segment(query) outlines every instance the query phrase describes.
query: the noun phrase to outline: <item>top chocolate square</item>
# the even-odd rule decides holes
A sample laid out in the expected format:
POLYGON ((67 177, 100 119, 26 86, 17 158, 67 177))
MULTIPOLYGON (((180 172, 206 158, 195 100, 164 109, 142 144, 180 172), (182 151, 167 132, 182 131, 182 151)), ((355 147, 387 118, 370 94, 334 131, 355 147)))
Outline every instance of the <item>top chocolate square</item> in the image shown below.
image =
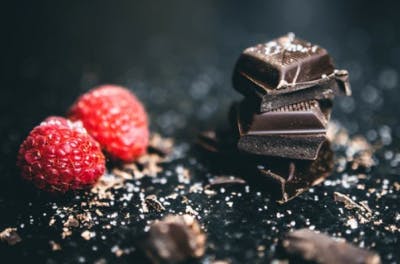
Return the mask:
POLYGON ((253 84, 253 90, 261 95, 266 94, 276 94, 292 92, 298 88, 302 89, 320 84, 322 80, 327 79, 334 74, 335 69, 331 58, 326 50, 303 40, 296 38, 292 32, 286 35, 266 43, 245 49, 241 55, 236 65, 234 76, 234 85, 237 90, 245 95, 252 91, 247 91, 253 84), (252 85, 243 85, 243 82, 250 82, 252 85))

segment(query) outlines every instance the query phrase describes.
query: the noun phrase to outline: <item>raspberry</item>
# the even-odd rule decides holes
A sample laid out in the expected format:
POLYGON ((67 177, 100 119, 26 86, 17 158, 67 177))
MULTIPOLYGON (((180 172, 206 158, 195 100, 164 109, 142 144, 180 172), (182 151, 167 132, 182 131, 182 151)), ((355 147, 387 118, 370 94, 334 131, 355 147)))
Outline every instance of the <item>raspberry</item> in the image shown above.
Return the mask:
POLYGON ((52 192, 59 192, 63 193, 70 190, 84 189, 94 184, 99 177, 105 173, 105 158, 98 143, 88 134, 80 122, 73 123, 61 117, 49 117, 31 131, 20 147, 18 155, 17 164, 21 169, 23 178, 34 183, 40 189, 52 192))
POLYGON ((84 126, 92 137, 98 141, 110 158, 126 162, 133 161, 146 152, 149 139, 149 134, 147 116, 144 108, 140 101, 135 96, 135 95, 125 88, 114 85, 104 85, 93 89, 80 97, 71 107, 68 115, 71 120, 81 120, 84 126))

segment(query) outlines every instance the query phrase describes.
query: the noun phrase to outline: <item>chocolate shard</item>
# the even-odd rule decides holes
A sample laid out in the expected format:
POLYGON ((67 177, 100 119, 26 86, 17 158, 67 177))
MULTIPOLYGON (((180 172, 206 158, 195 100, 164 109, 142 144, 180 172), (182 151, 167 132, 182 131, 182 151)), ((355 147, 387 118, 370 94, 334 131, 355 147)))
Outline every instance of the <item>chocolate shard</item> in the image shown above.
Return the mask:
POLYGON ((265 95, 275 95, 289 93, 316 86, 323 86, 327 83, 331 83, 331 89, 333 93, 338 94, 350 95, 351 92, 348 80, 348 73, 344 70, 335 70, 331 58, 326 50, 303 40, 296 38, 292 32, 286 35, 266 43, 257 45, 249 48, 243 51, 236 64, 233 77, 233 82, 234 88, 244 95, 257 95, 262 98, 265 95))
POLYGON ((206 237, 197 221, 191 215, 169 215, 163 219, 152 224, 149 230, 148 236, 144 243, 145 250, 150 259, 155 263, 174 263, 181 262, 186 260, 203 256, 205 251, 206 237))
POLYGON ((333 158, 333 152, 328 141, 320 149, 317 159, 313 161, 297 160, 278 158, 267 158, 258 165, 257 168, 259 173, 258 175, 268 181, 268 185, 274 190, 277 197, 277 202, 281 204, 285 203, 296 197, 307 190, 311 187, 318 184, 331 174, 334 165, 333 158))
POLYGON ((237 106, 237 126, 240 136, 238 143, 238 147, 241 151, 252 154, 282 157, 287 158, 298 159, 315 160, 321 146, 326 140, 326 130, 330 109, 321 110, 318 102, 314 100, 309 101, 282 107, 269 112, 259 113, 254 110, 255 104, 251 101, 245 99, 242 103, 237 106))
POLYGON ((246 181, 243 179, 238 177, 230 176, 218 176, 209 180, 209 185, 208 183, 205 187, 205 189, 216 189, 222 187, 229 188, 227 187, 238 186, 242 186, 246 184, 246 181))
POLYGON ((354 264, 380 264, 381 262, 379 255, 370 251, 356 247, 344 241, 338 241, 329 236, 306 229, 301 229, 286 234, 280 242, 278 251, 280 250, 285 257, 287 257, 294 262, 305 261, 312 263, 335 264, 339 263, 354 264))

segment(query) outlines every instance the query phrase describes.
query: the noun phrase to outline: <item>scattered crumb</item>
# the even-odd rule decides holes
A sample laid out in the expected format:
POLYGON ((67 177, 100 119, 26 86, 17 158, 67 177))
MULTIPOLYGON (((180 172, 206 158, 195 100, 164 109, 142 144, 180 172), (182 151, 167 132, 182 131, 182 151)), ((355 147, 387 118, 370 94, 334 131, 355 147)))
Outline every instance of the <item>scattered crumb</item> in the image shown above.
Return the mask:
POLYGON ((61 250, 61 248, 60 244, 56 243, 55 241, 51 240, 50 242, 49 240, 49 244, 50 246, 52 251, 57 251, 61 250))
POLYGON ((90 240, 94 235, 94 233, 88 230, 86 230, 81 233, 81 237, 85 239, 86 240, 90 240))
POLYGON ((0 241, 8 243, 8 245, 14 245, 22 241, 22 240, 18 233, 16 228, 7 228, 0 232, 0 241))
POLYGON ((155 195, 149 195, 145 197, 143 208, 146 208, 142 210, 145 212, 147 212, 150 210, 158 212, 164 211, 165 209, 165 208, 157 198, 157 196, 155 195))

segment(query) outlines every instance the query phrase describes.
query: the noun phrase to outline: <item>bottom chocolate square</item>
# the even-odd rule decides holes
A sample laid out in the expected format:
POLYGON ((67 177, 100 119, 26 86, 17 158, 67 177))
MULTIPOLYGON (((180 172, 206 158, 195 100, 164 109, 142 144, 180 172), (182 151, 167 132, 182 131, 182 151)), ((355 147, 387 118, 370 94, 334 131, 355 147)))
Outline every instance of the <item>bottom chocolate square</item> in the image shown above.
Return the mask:
POLYGON ((285 203, 303 193, 313 186, 321 182, 330 175, 334 167, 333 152, 329 142, 325 141, 322 145, 315 160, 304 160, 273 157, 246 154, 237 150, 234 143, 236 139, 235 133, 231 131, 223 131, 221 132, 211 132, 203 133, 199 136, 198 143, 201 148, 206 154, 204 157, 211 169, 220 174, 224 173, 241 177, 246 180, 248 184, 264 189, 279 203, 285 203))
POLYGON ((322 146, 318 154, 317 159, 312 161, 304 160, 298 160, 278 158, 271 158, 263 160, 257 167, 258 173, 257 177, 261 177, 266 180, 266 185, 269 185, 270 190, 280 190, 276 192, 278 203, 285 203, 309 189, 310 187, 318 184, 331 174, 334 165, 333 158, 333 151, 331 150, 330 143, 326 142, 322 146))

